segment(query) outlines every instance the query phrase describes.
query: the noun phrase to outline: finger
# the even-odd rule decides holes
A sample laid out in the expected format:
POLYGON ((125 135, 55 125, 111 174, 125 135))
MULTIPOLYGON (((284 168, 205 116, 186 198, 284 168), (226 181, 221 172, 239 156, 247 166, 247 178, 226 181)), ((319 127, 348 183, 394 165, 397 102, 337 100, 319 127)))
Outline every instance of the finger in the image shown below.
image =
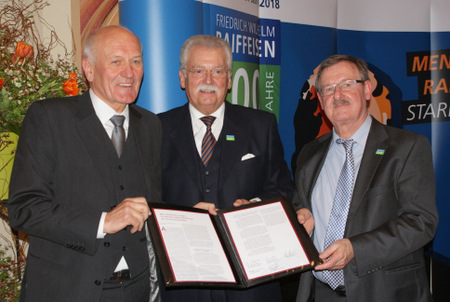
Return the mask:
POLYGON ((250 201, 249 201, 245 199, 236 199, 234 203, 233 202, 233 206, 238 207, 246 204, 250 204, 250 201))
POLYGON ((216 208, 214 204, 213 204, 209 206, 208 209, 209 214, 216 216, 218 211, 220 210, 216 208))
POLYGON ((144 222, 142 222, 132 225, 132 227, 130 231, 131 234, 133 234, 137 232, 137 231, 141 231, 142 230, 144 226, 144 222))
POLYGON ((194 208, 196 208, 206 210, 211 214, 214 215, 216 215, 218 209, 216 207, 214 203, 200 202, 195 205, 194 204, 194 208))

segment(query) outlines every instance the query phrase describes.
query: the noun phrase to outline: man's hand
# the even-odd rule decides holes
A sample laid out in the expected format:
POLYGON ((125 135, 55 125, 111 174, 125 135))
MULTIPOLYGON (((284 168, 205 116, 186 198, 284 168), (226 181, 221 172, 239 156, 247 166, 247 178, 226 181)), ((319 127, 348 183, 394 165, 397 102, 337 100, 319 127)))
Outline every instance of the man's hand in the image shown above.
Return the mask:
POLYGON ((144 226, 145 221, 146 221, 150 214, 150 210, 147 202, 144 197, 138 197, 134 198, 127 198, 125 199, 111 211, 106 214, 104 225, 103 232, 109 234, 114 234, 118 232, 131 224, 132 227, 130 231, 132 234, 138 231, 141 231, 144 226))
POLYGON ((323 259, 324 263, 316 266, 314 270, 338 270, 342 269, 354 258, 354 254, 352 245, 350 240, 345 238, 340 240, 336 241, 332 244, 324 251, 319 255, 321 259, 323 259))
POLYGON ((245 199, 236 199, 234 203, 233 204, 234 207, 238 207, 244 205, 252 203, 249 200, 245 199))
POLYGON ((216 207, 214 203, 200 202, 195 205, 194 204, 194 208, 196 208, 206 210, 212 215, 217 215, 217 213, 218 209, 216 207))
POLYGON ((314 222, 315 224, 314 217, 313 219, 312 214, 309 209, 305 208, 303 208, 298 210, 297 211, 297 218, 300 224, 302 224, 305 228, 308 234, 312 234, 311 233, 314 227, 314 222))

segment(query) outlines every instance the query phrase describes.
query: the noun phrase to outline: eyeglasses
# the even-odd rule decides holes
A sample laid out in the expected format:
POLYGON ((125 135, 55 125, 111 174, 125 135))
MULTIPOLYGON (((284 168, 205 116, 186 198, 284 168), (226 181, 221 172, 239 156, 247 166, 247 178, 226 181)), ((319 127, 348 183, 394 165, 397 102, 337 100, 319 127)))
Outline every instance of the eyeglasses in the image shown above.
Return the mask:
POLYGON ((339 83, 332 85, 324 86, 322 89, 321 87, 319 91, 322 96, 327 96, 331 95, 335 93, 336 86, 340 88, 341 91, 346 92, 350 91, 354 89, 357 83, 363 83, 366 81, 362 80, 346 80, 339 83))
POLYGON ((206 77, 209 72, 213 78, 225 78, 227 75, 227 69, 221 68, 214 68, 210 70, 206 69, 202 67, 196 67, 188 69, 187 69, 192 75, 195 78, 202 78, 206 77))

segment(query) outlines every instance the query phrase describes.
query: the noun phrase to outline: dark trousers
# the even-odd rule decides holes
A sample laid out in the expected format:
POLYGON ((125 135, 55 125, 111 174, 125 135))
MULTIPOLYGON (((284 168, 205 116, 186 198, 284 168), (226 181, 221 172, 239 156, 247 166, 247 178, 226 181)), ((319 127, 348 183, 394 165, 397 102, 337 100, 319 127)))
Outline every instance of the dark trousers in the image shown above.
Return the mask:
POLYGON ((150 295, 150 281, 149 270, 147 269, 142 273, 134 278, 126 281, 120 282, 106 280, 104 284, 101 297, 100 302, 148 302, 150 295))
POLYGON ((341 296, 339 295, 326 284, 322 282, 315 278, 314 285, 314 301, 317 302, 344 302, 348 300, 345 296, 341 296))

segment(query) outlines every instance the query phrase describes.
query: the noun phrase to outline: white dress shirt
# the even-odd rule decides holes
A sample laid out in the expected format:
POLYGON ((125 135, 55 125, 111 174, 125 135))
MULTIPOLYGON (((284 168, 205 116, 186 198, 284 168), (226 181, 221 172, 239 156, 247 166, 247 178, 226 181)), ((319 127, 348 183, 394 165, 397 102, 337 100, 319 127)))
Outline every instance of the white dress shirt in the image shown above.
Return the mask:
MULTIPOLYGON (((122 113, 118 113, 107 104, 98 97, 95 94, 91 88, 89 92, 92 103, 96 114, 108 135, 111 139, 114 127, 113 123, 109 119, 115 115, 121 115, 125 116, 123 127, 125 131, 125 137, 129 136, 128 135, 129 123, 129 109, 128 104, 122 113)), ((102 239, 107 235, 103 231, 105 219, 106 219, 106 212, 103 212, 101 216, 97 233, 97 239, 102 239)), ((115 270, 115 272, 128 268, 127 264, 123 256, 115 270)))
MULTIPOLYGON (((199 111, 189 103, 189 108, 190 114, 193 133, 195 142, 199 154, 201 157, 201 149, 202 141, 207 129, 205 124, 200 118, 206 116, 199 111)), ((216 118, 213 123, 211 127, 211 131, 217 142, 219 138, 221 131, 223 127, 224 117, 225 105, 224 103, 213 113, 209 115, 216 118)))

